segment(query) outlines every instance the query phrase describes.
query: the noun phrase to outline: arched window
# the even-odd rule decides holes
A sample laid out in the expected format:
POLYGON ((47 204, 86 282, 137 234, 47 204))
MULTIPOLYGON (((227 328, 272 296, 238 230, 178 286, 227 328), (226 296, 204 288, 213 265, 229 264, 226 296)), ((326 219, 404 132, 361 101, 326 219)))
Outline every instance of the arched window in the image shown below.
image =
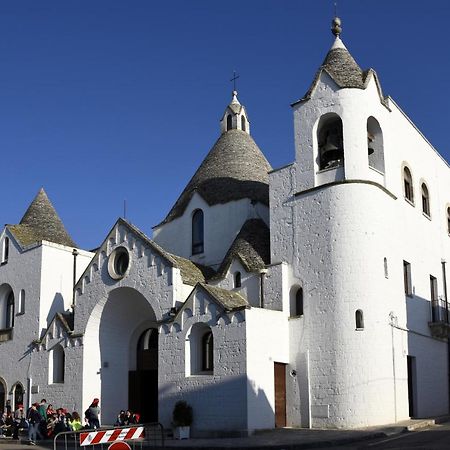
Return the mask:
POLYGON ((422 183, 421 187, 422 195, 422 209, 423 213, 429 217, 430 217, 430 207, 429 192, 427 187, 425 183, 422 183))
POLYGON ((242 131, 246 131, 246 121, 244 116, 241 116, 241 127, 242 131))
POLYGON ((192 255, 200 254, 204 252, 204 219, 203 210, 197 209, 194 213, 192 217, 192 255))
POLYGON ((296 315, 299 316, 303 315, 303 289, 301 288, 299 288, 296 293, 296 303, 295 301, 296 307, 296 315))
POLYGON ((5 328, 13 328, 14 326, 14 312, 15 308, 14 295, 12 289, 7 296, 6 309, 6 321, 5 328))
POLYGON ((142 333, 138 341, 137 350, 137 355, 136 370, 156 370, 158 367, 158 333, 157 329, 153 328, 149 328, 142 333))
POLYGON ((49 352, 49 383, 64 383, 65 367, 65 357, 64 350, 60 344, 56 344, 49 352))
POLYGON ((447 207, 447 228, 449 235, 450 233, 450 207, 447 207))
POLYGON ((317 132, 319 157, 319 168, 320 170, 338 167, 344 165, 344 154, 343 131, 342 120, 337 114, 332 113, 323 115, 320 119, 317 132))
POLYGON ((241 274, 238 270, 234 275, 234 288, 240 288, 242 284, 241 283, 241 274))
POLYGON ((408 167, 404 167, 403 173, 404 191, 404 198, 411 202, 414 202, 414 197, 412 179, 411 173, 408 167))
POLYGON ((356 329, 359 330, 365 329, 364 328, 364 324, 363 311, 359 309, 355 312, 356 329))
POLYGON ((207 372, 213 372, 214 354, 214 349, 213 336, 212 331, 207 331, 202 338, 202 371, 207 372))
POLYGON ((3 243, 2 256, 2 263, 6 263, 8 261, 9 255, 9 238, 6 236, 4 239, 3 243))
POLYGON ((21 404, 23 405, 24 401, 24 390, 23 386, 20 382, 16 382, 18 383, 15 383, 12 389, 13 399, 14 411, 18 409, 18 405, 21 404))
POLYGON ((18 313, 22 314, 25 313, 25 291, 23 288, 19 293, 18 312, 18 313))
POLYGON ((295 317, 302 316, 304 313, 303 295, 303 291, 302 287, 295 286, 291 289, 290 298, 290 315, 291 317, 295 317))
POLYGON ((232 128, 232 117, 233 116, 229 115, 227 117, 227 131, 231 130, 232 128))
POLYGON ((367 136, 368 154, 369 166, 377 170, 383 174, 385 170, 384 158, 383 137, 381 128, 377 120, 373 117, 369 117, 367 121, 367 136))
POLYGON ((213 374, 214 368, 214 342, 212 330, 206 323, 195 323, 192 327, 190 331, 186 336, 186 375, 208 375, 213 374))

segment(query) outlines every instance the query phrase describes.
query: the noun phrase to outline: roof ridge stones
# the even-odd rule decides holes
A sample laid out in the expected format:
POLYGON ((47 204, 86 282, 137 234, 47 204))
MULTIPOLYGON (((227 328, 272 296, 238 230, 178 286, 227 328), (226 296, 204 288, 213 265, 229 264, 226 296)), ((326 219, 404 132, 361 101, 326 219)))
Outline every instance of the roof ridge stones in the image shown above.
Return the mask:
POLYGON ((55 209, 43 188, 41 188, 38 193, 29 206, 18 225, 8 225, 9 230, 23 247, 43 241, 43 240, 71 247, 78 247, 72 239, 55 209))
POLYGON ((226 311, 230 311, 247 308, 249 305, 248 301, 238 292, 203 283, 198 283, 202 288, 217 301, 218 301, 225 310, 226 311))
POLYGON ((268 205, 269 201, 269 181, 268 172, 273 169, 251 136, 244 131, 233 129, 222 133, 195 173, 166 217, 158 226, 165 224, 181 216, 196 191, 210 206, 247 198, 268 205))

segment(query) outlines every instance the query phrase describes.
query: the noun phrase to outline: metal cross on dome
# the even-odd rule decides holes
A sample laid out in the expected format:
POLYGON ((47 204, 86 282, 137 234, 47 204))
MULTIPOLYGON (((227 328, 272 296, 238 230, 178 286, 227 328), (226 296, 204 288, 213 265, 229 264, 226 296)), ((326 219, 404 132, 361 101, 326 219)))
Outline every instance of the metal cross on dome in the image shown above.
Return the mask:
POLYGON ((233 77, 229 80, 233 82, 233 91, 236 91, 236 80, 241 76, 238 74, 236 74, 236 71, 233 71, 233 77))

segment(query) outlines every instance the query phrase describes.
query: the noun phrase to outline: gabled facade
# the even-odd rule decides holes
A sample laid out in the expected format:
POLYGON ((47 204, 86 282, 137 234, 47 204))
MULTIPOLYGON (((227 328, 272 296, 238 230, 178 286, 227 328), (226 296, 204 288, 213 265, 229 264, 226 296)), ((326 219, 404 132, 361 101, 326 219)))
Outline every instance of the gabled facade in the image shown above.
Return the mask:
POLYGON ((0 237, 2 264, 0 268, 0 357, 8 354, 14 363, 0 371, 5 399, 19 382, 28 404, 43 396, 55 403, 83 412, 95 396, 101 399, 102 423, 113 423, 118 411, 128 407, 141 413, 144 421, 159 421, 170 428, 173 405, 182 398, 194 407, 193 433, 199 436, 218 432, 240 434, 277 426, 345 428, 386 424, 413 417, 447 414, 449 404, 447 262, 450 256, 450 179, 448 165, 389 96, 385 98, 374 70, 362 70, 340 39, 340 20, 334 19, 335 40, 305 96, 294 104, 295 162, 274 171, 251 136, 249 117, 235 90, 220 122, 220 136, 151 239, 123 218, 118 220, 94 254, 77 250, 42 191, 17 226, 6 226, 0 237))

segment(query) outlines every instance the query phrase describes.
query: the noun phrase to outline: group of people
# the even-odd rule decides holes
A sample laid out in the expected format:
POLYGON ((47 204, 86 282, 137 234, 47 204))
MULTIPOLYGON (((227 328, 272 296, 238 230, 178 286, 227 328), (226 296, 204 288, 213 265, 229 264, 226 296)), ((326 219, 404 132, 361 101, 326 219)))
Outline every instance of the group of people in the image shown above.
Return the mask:
POLYGON ((140 417, 139 413, 133 412, 129 410, 121 410, 118 415, 116 421, 114 425, 117 426, 127 426, 132 424, 136 424, 140 423, 140 417))
POLYGON ((46 439, 51 438, 61 432, 68 431, 78 431, 81 429, 95 429, 100 427, 99 414, 100 414, 99 399, 95 398, 84 414, 84 424, 78 412, 69 413, 66 409, 62 408, 54 409, 52 404, 47 404, 46 399, 42 399, 40 403, 33 403, 26 413, 22 404, 17 405, 17 409, 13 412, 9 400, 7 401, 5 409, 0 421, 0 436, 12 436, 16 441, 19 437, 19 430, 24 429, 28 429, 28 437, 30 445, 35 445, 37 439, 46 439))

